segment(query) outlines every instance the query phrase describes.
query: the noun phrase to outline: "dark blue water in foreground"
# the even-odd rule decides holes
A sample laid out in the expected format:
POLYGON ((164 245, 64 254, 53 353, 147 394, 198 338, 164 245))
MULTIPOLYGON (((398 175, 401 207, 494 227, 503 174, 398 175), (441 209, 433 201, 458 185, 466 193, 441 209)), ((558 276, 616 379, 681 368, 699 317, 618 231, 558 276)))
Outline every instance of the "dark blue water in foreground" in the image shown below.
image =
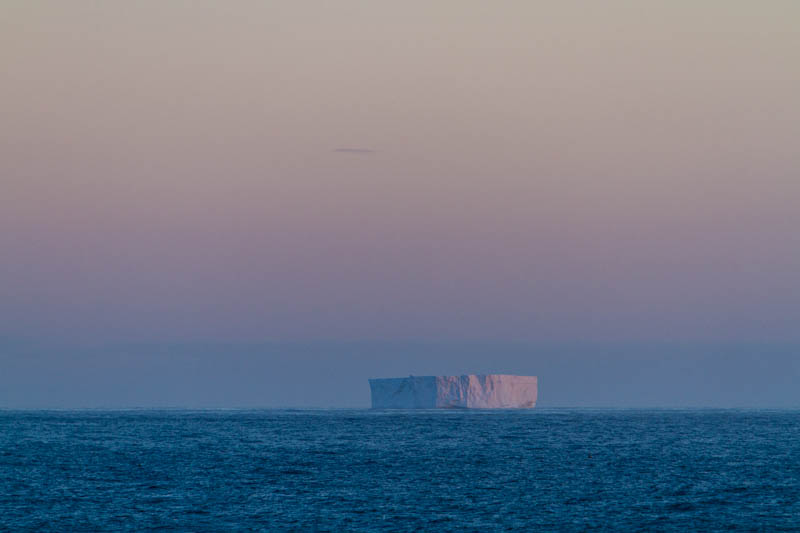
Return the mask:
POLYGON ((796 529, 800 526, 800 411, 723 411, 537 410, 521 412, 426 411, 412 412, 270 410, 266 411, 232 411, 0 412, 0 530, 84 530, 377 530, 410 531, 574 530, 597 529, 653 530, 796 529))

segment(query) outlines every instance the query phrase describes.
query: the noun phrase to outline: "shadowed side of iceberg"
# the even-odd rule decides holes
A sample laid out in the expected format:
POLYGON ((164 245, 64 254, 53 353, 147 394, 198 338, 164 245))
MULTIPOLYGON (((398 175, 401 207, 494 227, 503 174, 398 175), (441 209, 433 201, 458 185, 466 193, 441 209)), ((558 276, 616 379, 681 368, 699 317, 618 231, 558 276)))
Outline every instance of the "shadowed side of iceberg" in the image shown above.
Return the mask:
POLYGON ((418 408, 431 408, 436 407, 437 395, 437 384, 435 376, 410 376, 406 378, 369 379, 373 408, 397 408, 401 409, 418 408))

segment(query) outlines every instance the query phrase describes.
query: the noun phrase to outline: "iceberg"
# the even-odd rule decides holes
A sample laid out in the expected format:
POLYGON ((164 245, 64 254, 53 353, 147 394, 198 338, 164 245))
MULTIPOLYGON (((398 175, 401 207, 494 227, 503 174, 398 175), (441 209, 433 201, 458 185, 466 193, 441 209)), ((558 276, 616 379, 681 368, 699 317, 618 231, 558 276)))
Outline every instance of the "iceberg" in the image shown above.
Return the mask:
POLYGON ((473 408, 484 409, 507 408, 533 408, 536 404, 538 392, 538 381, 536 376, 525 376, 494 374, 482 375, 440 376, 410 376, 406 378, 369 379, 372 408, 394 408, 403 409, 426 408, 473 408))

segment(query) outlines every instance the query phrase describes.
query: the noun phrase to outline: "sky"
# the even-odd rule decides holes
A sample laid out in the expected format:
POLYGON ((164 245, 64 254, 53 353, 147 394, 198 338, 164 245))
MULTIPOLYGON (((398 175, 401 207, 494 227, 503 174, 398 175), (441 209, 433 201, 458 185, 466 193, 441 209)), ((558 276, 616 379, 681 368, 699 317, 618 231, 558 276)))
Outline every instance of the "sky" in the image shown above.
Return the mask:
MULTIPOLYGON (((738 361, 732 383, 742 385, 766 352, 776 359, 774 380, 800 375, 789 354, 800 342, 800 7, 796 1, 546 2, 411 1, 73 2, 7 0, 0 7, 0 340, 0 405, 152 404, 149 395, 117 395, 126 366, 107 354, 125 352, 142 372, 141 381, 184 393, 158 399, 169 404, 302 404, 307 396, 265 393, 254 384, 240 399, 235 379, 214 398, 203 396, 206 382, 230 367, 230 357, 250 357, 247 369, 288 368, 278 381, 296 382, 307 362, 333 361, 334 374, 370 370, 371 375, 469 372, 476 368, 532 373, 551 364, 563 376, 599 364, 625 369, 630 356, 650 370, 674 359, 676 345, 685 361, 709 361, 707 346, 738 361), (181 388, 182 357, 205 356, 207 376, 181 388), (64 393, 55 394, 41 372, 55 368, 77 372, 64 393), (97 392, 85 397, 72 390, 77 382, 97 392), (459 356, 465 349, 474 355, 469 366, 459 356)), ((562 404, 668 404, 669 394, 647 399, 639 389, 607 397, 560 395, 562 404)), ((700 371, 692 403, 736 404, 735 388, 715 398, 701 393, 716 363, 700 371)), ((322 385, 317 404, 367 403, 363 393, 322 385)), ((774 399, 765 384, 752 403, 800 403, 800 393, 774 399)), ((669 381, 648 373, 653 390, 669 381)), ((669 367, 677 378, 688 362, 669 367)))

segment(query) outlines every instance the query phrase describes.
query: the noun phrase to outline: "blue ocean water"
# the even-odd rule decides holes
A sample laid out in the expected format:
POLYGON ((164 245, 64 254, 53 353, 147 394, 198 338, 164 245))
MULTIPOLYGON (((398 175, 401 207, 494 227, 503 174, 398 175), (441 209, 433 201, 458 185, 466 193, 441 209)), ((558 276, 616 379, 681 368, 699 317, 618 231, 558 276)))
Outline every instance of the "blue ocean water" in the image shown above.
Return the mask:
POLYGON ((217 531, 237 530, 362 531, 629 530, 800 530, 800 412, 729 410, 533 410, 527 411, 417 411, 319 410, 212 411, 0 411, 0 529, 50 531, 146 530, 217 531))

